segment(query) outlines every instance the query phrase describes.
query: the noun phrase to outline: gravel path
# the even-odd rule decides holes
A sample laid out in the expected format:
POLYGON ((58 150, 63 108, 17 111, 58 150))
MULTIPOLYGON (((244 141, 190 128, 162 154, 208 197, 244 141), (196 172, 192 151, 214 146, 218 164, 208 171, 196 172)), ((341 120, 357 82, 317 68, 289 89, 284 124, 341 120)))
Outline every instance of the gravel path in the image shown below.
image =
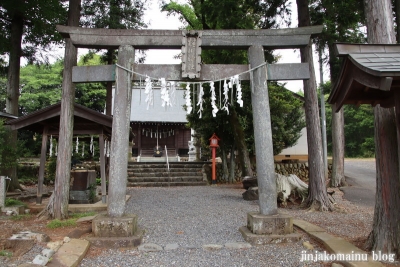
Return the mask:
MULTIPOLYGON (((268 245, 243 249, 230 249, 225 247, 225 243, 238 242, 245 242, 237 229, 245 225, 247 212, 258 211, 258 205, 256 201, 244 201, 241 195, 244 191, 239 185, 231 186, 221 186, 154 188, 132 188, 128 191, 132 196, 127 205, 127 211, 139 215, 139 226, 146 230, 143 243, 147 244, 154 243, 164 248, 172 244, 177 244, 178 248, 174 250, 164 250, 156 252, 144 252, 137 249, 131 250, 107 250, 99 255, 93 256, 88 255, 79 266, 232 266, 326 266, 321 263, 310 263, 304 264, 300 263, 301 252, 305 249, 301 243, 310 239, 305 234, 300 242, 289 244, 268 245), (214 250, 207 250, 202 247, 208 244, 222 245, 222 249, 214 250)), ((319 251, 323 250, 315 243, 311 242, 319 251)))

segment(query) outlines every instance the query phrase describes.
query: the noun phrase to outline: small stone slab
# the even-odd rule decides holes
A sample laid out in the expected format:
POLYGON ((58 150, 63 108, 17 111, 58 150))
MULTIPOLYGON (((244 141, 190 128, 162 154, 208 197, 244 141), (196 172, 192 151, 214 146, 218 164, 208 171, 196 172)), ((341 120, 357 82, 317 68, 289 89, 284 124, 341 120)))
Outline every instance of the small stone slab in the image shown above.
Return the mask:
POLYGON ((167 244, 164 249, 164 250, 168 251, 169 250, 175 250, 179 248, 179 245, 176 243, 172 243, 174 244, 167 244))
POLYGON ((71 266, 78 266, 86 254, 89 248, 90 244, 87 240, 77 239, 71 239, 69 243, 64 243, 54 255, 52 259, 46 266, 50 267, 71 266))
POLYGON ((46 257, 42 255, 37 255, 32 262, 34 264, 35 264, 39 265, 44 266, 49 262, 49 258, 46 257))
POLYGON ((294 225, 299 228, 305 231, 306 232, 325 232, 327 231, 322 228, 317 226, 306 221, 298 219, 293 219, 293 225, 294 225))
POLYGON ((243 237, 246 241, 253 245, 278 244, 276 243, 288 243, 297 242, 301 239, 302 235, 294 233, 290 234, 282 235, 266 235, 254 234, 245 226, 239 228, 239 230, 243 237))
POLYGON ((55 253, 55 251, 51 249, 43 249, 41 253, 42 255, 48 258, 51 258, 55 253))
POLYGON ((139 252, 140 251, 147 252, 155 252, 162 251, 163 249, 162 247, 156 244, 152 243, 145 243, 147 244, 143 244, 138 247, 139 252))
POLYGON ((76 222, 79 223, 90 222, 94 221, 92 220, 98 215, 93 215, 95 216, 88 216, 79 218, 76 222))
POLYGON ((211 251, 219 250, 223 248, 223 246, 218 244, 205 244, 204 246, 203 244, 203 249, 211 251))
POLYGON ((252 245, 246 242, 229 242, 231 243, 226 243, 225 246, 226 248, 231 249, 247 249, 252 247, 252 245))

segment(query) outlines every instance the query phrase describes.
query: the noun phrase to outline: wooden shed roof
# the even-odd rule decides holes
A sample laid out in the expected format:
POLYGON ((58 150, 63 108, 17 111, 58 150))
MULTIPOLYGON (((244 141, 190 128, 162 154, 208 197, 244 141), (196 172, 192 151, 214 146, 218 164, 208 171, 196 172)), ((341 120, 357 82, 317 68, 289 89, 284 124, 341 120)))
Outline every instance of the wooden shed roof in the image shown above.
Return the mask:
POLYGON ((8 120, 13 119, 19 118, 17 116, 4 112, 0 112, 0 118, 8 120))
MULTIPOLYGON (((48 127, 48 134, 55 135, 59 134, 61 103, 57 103, 29 114, 7 122, 13 130, 24 128, 41 134, 46 124, 48 127)), ((75 103, 74 106, 74 134, 99 134, 105 132, 111 134, 112 122, 112 117, 93 110, 75 103)))
POLYGON ((328 102, 333 105, 336 112, 345 104, 353 104, 357 105, 364 104, 370 104, 374 106, 379 104, 383 107, 393 107, 395 103, 394 100, 394 90, 400 90, 400 45, 376 44, 335 44, 336 54, 345 58, 344 59, 340 75, 329 97, 328 102))

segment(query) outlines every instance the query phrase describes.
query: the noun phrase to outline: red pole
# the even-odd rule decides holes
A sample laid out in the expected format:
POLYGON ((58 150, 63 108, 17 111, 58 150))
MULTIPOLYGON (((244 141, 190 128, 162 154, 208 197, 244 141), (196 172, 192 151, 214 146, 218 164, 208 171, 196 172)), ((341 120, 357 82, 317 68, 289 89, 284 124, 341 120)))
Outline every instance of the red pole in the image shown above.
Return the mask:
POLYGON ((216 147, 212 147, 212 184, 216 184, 216 147))

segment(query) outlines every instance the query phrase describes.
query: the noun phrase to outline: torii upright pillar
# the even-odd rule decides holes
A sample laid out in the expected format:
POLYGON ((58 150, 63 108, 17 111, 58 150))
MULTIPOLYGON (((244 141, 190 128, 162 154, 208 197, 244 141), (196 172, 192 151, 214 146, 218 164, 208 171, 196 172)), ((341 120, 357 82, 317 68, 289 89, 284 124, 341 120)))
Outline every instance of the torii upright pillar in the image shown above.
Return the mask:
POLYGON ((116 68, 116 76, 117 74, 113 111, 113 117, 110 160, 110 168, 108 198, 108 215, 112 217, 121 217, 125 211, 127 180, 127 161, 129 137, 129 128, 132 90, 131 85, 132 75, 129 71, 132 67, 134 63, 134 48, 131 46, 125 45, 127 46, 120 46, 118 53, 118 65, 125 68, 116 68))
POLYGON ((268 79, 266 66, 258 67, 265 62, 264 54, 264 50, 262 46, 257 45, 249 47, 248 56, 251 68, 256 68, 253 73, 251 99, 252 103, 253 117, 254 136, 256 147, 258 192, 259 200, 259 213, 250 211, 247 215, 247 226, 243 226, 239 230, 246 241, 255 244, 277 243, 284 242, 297 241, 302 237, 297 234, 293 234, 293 219, 286 215, 278 214, 277 205, 276 182, 274 164, 272 134, 268 88, 267 81, 268 79))
POLYGON ((130 71, 134 63, 134 48, 129 45, 124 45, 119 47, 118 56, 118 63, 119 67, 116 70, 116 85, 113 112, 113 116, 110 161, 110 169, 108 193, 108 215, 101 214, 92 221, 92 226, 94 237, 89 238, 90 242, 101 245, 112 243, 118 244, 118 246, 138 246, 141 242, 141 233, 138 232, 137 225, 137 215, 133 214, 125 214, 127 181, 127 162, 129 135, 129 128, 132 90, 131 86, 132 74, 130 71), (111 242, 108 238, 113 238, 111 242))

